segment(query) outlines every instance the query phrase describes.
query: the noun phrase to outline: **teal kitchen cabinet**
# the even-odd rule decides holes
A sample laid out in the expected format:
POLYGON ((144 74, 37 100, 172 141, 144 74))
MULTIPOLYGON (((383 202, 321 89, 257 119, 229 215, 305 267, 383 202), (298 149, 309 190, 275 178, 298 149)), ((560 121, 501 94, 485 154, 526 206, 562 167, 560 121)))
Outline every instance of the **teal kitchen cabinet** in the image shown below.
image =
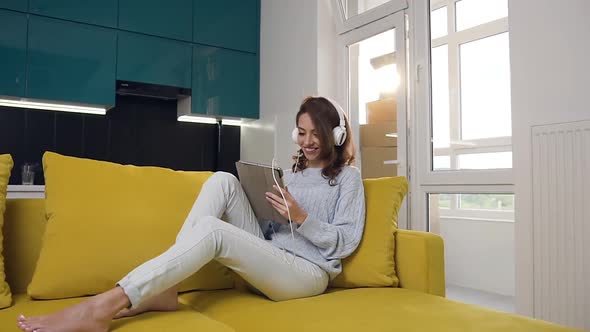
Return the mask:
POLYGON ((116 28, 117 24, 117 18, 118 0, 86 0, 82 1, 78 0, 30 0, 29 9, 30 13, 86 23, 116 28))
POLYGON ((0 8, 10 9, 19 11, 26 12, 28 8, 28 4, 29 0, 0 0, 0 8))
POLYGON ((115 104, 116 44, 116 30, 30 15, 28 34, 27 79, 26 96, 32 98, 105 105, 110 106, 115 104))
POLYGON ((197 43, 226 48, 234 49, 254 53, 258 53, 259 49, 259 32, 260 0, 194 0, 194 8, 193 41, 197 43))
POLYGON ((193 50, 192 101, 192 113, 230 117, 259 119, 259 56, 254 54, 206 46, 195 46, 193 50))
POLYGON ((192 48, 191 44, 169 39, 161 38, 126 32, 119 32, 118 40, 117 63, 117 79, 121 80, 164 85, 187 88, 191 88, 192 48))
POLYGON ((159 36, 169 38, 190 41, 192 40, 192 0, 169 0, 165 1, 157 0, 120 0, 119 5, 119 20, 118 25, 119 29, 159 36))
POLYGON ((24 97, 25 79, 26 48, 27 32, 27 19, 26 14, 4 10, 0 10, 0 95, 24 97))

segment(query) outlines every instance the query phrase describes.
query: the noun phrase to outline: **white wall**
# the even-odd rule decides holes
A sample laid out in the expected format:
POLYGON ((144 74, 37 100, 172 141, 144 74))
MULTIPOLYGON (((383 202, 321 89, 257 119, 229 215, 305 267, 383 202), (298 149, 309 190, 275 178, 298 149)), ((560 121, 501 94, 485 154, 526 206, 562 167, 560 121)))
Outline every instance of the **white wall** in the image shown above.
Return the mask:
POLYGON ((317 1, 318 7, 318 14, 317 18, 318 30, 317 48, 318 68, 318 77, 317 94, 329 96, 336 100, 338 84, 337 83, 337 51, 337 36, 335 16, 332 5, 332 1, 328 0, 317 1))
POLYGON ((531 126, 583 120, 590 120, 590 106, 588 100, 590 81, 590 63, 587 58, 590 53, 590 20, 586 17, 590 11, 590 1, 584 0, 557 1, 553 0, 510 0, 509 5, 509 16, 512 110, 513 140, 513 161, 515 178, 516 220, 515 238, 516 242, 516 312, 533 316, 533 258, 532 253, 533 215, 531 194, 532 190, 531 176, 532 170, 531 157, 531 126))
POLYGON ((329 78, 335 76, 335 63, 329 59, 333 56, 336 41, 335 24, 332 15, 330 0, 261 0, 260 72, 260 119, 241 128, 241 159, 270 164, 274 154, 279 166, 287 169, 292 163, 291 156, 295 153, 296 147, 291 140, 291 132, 295 125, 295 115, 304 96, 322 94, 332 94, 335 90, 335 81, 329 78))
POLYGON ((451 218, 441 217, 440 222, 440 234, 445 242, 445 275, 447 283, 460 286, 508 296, 514 296, 514 222, 502 222, 451 218))

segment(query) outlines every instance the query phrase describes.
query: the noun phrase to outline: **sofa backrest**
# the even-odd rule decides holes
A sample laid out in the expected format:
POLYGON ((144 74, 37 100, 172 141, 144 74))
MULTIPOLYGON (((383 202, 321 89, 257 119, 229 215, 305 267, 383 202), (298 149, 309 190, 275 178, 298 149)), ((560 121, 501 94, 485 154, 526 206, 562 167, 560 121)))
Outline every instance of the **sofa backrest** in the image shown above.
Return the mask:
POLYGON ((46 223, 45 208, 44 199, 8 199, 5 214, 5 220, 3 232, 4 236, 4 258, 7 280, 11 288, 12 293, 16 294, 21 293, 26 293, 27 287, 31 280, 41 248, 43 235, 45 231, 46 223))

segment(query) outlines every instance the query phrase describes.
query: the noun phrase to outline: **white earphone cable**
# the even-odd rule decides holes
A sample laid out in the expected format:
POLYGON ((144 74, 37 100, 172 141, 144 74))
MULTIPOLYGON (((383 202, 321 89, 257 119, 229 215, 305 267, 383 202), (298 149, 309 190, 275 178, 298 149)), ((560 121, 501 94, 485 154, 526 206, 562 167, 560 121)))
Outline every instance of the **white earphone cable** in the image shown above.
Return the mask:
MULTIPOLYGON (((288 219, 290 228, 293 247, 295 247, 296 244, 294 235, 293 222, 291 218, 289 206, 288 206, 285 195, 284 196, 283 190, 278 183, 275 174, 274 170, 277 169, 276 162, 275 158, 273 158, 271 164, 273 180, 275 183, 283 200, 284 205, 287 210, 288 219)), ((281 248, 283 253, 284 258, 291 266, 293 263, 297 256, 295 252, 291 253, 293 254, 292 260, 289 262, 285 248, 281 248)), ((276 233, 273 226, 271 225, 272 230, 274 236, 276 233)), ((297 157, 297 164, 299 157, 299 151, 297 157)), ((290 184, 292 180, 288 182, 290 184)))

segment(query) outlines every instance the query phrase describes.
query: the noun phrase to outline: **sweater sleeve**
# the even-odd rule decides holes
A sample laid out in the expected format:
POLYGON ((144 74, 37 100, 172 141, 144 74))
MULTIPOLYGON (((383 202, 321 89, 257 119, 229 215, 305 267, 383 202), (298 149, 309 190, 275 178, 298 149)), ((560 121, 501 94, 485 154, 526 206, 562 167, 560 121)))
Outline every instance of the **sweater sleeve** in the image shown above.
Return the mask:
POLYGON ((297 228, 297 232, 303 236, 319 248, 320 253, 328 260, 335 259, 342 259, 348 256, 356 249, 359 244, 363 234, 365 219, 365 203, 363 183, 358 169, 352 168, 353 171, 349 172, 341 179, 341 185, 340 192, 336 206, 332 223, 320 220, 311 214, 309 214, 303 223, 297 228))

